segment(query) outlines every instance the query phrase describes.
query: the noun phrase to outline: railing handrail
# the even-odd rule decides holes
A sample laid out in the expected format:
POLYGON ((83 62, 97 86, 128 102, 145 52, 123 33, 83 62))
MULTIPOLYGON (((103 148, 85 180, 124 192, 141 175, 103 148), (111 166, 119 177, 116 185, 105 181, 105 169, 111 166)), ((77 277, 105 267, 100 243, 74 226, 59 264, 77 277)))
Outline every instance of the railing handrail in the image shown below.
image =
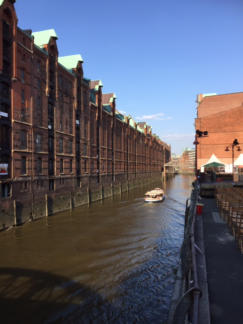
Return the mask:
POLYGON ((185 228, 190 225, 189 231, 190 241, 190 250, 192 262, 190 269, 193 276, 193 280, 189 280, 190 284, 192 284, 184 293, 178 302, 175 309, 174 314, 173 324, 181 324, 182 317, 178 313, 177 315, 177 311, 180 307, 180 306, 186 298, 190 295, 192 296, 192 301, 193 307, 190 302, 190 304, 184 312, 183 315, 184 317, 190 313, 191 315, 191 324, 198 324, 199 307, 200 299, 202 292, 198 282, 198 270, 196 254, 201 250, 197 247, 195 243, 195 233, 196 211, 196 207, 199 193, 198 186, 197 182, 195 182, 194 190, 193 188, 190 199, 190 206, 188 206, 188 199, 186 205, 186 219, 185 228), (188 223, 191 221, 191 224, 188 223))

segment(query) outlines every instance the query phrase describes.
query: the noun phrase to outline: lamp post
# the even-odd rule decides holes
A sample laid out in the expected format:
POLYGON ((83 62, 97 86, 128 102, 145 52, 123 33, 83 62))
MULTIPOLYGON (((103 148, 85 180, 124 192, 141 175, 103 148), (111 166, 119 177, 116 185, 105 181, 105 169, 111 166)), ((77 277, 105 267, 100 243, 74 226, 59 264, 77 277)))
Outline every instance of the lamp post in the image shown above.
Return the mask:
POLYGON ((232 175, 234 172, 234 150, 237 145, 237 151, 241 151, 241 149, 239 145, 238 139, 233 139, 235 140, 231 143, 233 144, 231 144, 225 148, 226 153, 227 152, 231 150, 230 149, 231 147, 232 155, 232 175))
POLYGON ((208 136, 208 131, 202 131, 198 129, 197 128, 195 135, 195 141, 193 143, 195 146, 195 175, 197 175, 197 147, 199 144, 198 138, 204 137, 208 136))

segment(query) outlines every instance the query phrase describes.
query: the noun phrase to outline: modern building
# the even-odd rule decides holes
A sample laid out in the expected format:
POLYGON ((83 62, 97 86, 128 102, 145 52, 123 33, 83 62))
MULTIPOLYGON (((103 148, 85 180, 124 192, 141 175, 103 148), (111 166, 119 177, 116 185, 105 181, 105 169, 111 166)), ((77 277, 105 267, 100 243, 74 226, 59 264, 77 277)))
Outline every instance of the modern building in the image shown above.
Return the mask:
POLYGON ((197 98, 197 117, 195 120, 195 127, 196 133, 195 137, 196 151, 196 157, 197 169, 204 170, 204 165, 210 162, 216 162, 224 165, 226 172, 232 172, 232 165, 236 163, 241 163, 239 158, 242 150, 243 150, 243 131, 242 127, 243 119, 243 92, 237 92, 239 93, 220 94, 222 95, 210 94, 200 94, 197 98))

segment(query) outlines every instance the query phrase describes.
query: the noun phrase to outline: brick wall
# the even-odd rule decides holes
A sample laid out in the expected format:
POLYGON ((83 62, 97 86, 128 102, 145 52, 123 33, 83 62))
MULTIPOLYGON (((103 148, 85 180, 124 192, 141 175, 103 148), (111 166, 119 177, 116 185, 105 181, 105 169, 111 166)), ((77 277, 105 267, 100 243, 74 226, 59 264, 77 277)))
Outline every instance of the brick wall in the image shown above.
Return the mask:
MULTIPOLYGON (((243 119, 243 106, 241 103, 239 107, 234 107, 236 101, 232 101, 232 106, 230 109, 229 102, 229 98, 232 96, 231 95, 220 95, 220 101, 222 101, 222 98, 227 98, 226 103, 222 102, 222 107, 228 107, 226 110, 212 114, 199 118, 195 119, 195 128, 203 131, 208 130, 208 136, 204 137, 198 137, 197 139, 199 143, 197 146, 197 158, 198 168, 199 168, 208 161, 212 154, 215 154, 217 158, 221 161, 226 164, 232 164, 232 149, 228 152, 225 151, 226 146, 229 146, 237 138, 241 146, 242 151, 243 149, 243 131, 242 127, 243 119)), ((236 148, 235 151, 235 161, 240 153, 236 148)), ((210 109, 206 106, 206 102, 205 100, 204 105, 205 110, 210 109)), ((236 94, 237 100, 241 97, 241 94, 236 94)), ((216 110, 220 110, 219 106, 216 110)))

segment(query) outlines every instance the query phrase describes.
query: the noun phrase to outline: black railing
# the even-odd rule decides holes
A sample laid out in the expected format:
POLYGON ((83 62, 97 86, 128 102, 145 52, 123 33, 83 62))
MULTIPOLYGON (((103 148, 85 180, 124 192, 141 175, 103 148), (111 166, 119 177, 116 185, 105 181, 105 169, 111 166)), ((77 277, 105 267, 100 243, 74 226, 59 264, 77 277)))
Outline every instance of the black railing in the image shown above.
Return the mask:
POLYGON ((202 252, 196 243, 195 234, 196 212, 198 197, 199 196, 198 192, 197 183, 195 183, 195 186, 192 192, 189 205, 187 200, 185 218, 185 233, 183 245, 181 251, 182 272, 182 276, 184 284, 184 287, 182 295, 179 300, 178 300, 173 313, 172 324, 181 324, 185 323, 198 324, 199 316, 200 297, 202 296, 201 288, 199 285, 198 270, 197 257, 197 253, 202 253, 202 252))

